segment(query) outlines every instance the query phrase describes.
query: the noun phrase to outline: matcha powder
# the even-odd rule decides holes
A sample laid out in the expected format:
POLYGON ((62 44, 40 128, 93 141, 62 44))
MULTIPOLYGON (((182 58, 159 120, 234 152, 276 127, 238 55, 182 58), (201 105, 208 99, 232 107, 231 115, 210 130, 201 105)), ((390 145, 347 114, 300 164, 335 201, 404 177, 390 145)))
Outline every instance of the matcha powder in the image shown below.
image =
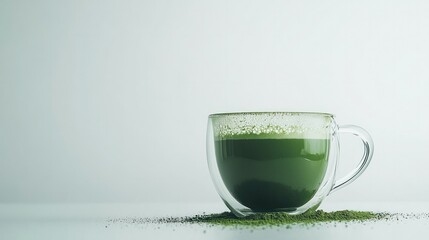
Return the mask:
POLYGON ((247 228, 260 227, 263 229, 266 227, 272 227, 285 226, 287 229, 296 224, 308 225, 312 226, 324 223, 333 223, 342 222, 347 223, 351 222, 364 224, 368 222, 373 222, 381 220, 386 221, 400 221, 412 219, 429 219, 429 213, 381 213, 366 211, 358 211, 346 210, 330 212, 326 212, 322 210, 318 210, 298 215, 290 215, 281 212, 273 213, 262 213, 248 216, 240 219, 230 212, 226 212, 214 214, 205 214, 186 217, 172 217, 150 218, 120 218, 108 220, 108 225, 117 223, 132 224, 200 224, 211 226, 230 227, 247 228))
MULTIPOLYGON (((168 223, 191 224, 204 224, 222 226, 246 226, 250 227, 255 226, 276 226, 298 224, 313 224, 327 222, 359 222, 372 221, 389 218, 391 214, 383 213, 377 213, 366 211, 355 211, 347 210, 330 212, 326 212, 322 210, 318 210, 298 215, 290 215, 286 213, 279 212, 275 213, 262 213, 248 216, 240 219, 230 212, 226 212, 215 214, 209 214, 197 215, 189 217, 174 217, 158 218, 134 219, 131 221, 125 221, 125 222, 138 223, 168 223)), ((124 222, 124 219, 123 220, 119 222, 124 222)))
POLYGON ((181 219, 180 222, 199 223, 203 223, 228 226, 234 225, 253 226, 276 226, 289 224, 302 223, 312 224, 322 222, 332 222, 336 221, 340 222, 349 221, 360 221, 375 220, 385 218, 387 214, 381 213, 376 213, 365 211, 352 211, 348 210, 331 212, 326 212, 321 210, 311 212, 299 215, 291 215, 279 212, 277 213, 264 213, 252 215, 244 218, 239 218, 229 212, 219 213, 221 214, 199 215, 181 219))

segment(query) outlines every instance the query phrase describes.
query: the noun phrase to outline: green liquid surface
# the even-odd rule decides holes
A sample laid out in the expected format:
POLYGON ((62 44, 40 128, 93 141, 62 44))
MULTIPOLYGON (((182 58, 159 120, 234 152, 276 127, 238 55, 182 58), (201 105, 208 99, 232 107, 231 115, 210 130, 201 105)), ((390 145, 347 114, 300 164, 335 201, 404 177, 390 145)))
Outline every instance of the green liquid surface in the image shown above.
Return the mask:
POLYGON ((276 211, 287 210, 291 211, 303 205, 311 199, 319 188, 323 180, 328 164, 329 139, 272 139, 266 138, 260 139, 256 138, 248 139, 221 139, 215 141, 215 150, 218 167, 224 183, 231 194, 237 201, 255 211, 276 211))

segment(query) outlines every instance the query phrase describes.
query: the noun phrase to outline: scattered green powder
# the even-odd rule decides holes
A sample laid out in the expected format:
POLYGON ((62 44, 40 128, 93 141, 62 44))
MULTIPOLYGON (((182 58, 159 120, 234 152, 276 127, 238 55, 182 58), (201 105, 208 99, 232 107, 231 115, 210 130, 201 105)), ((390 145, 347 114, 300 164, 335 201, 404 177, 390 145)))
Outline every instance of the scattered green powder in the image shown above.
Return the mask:
POLYGON ((195 215, 197 216, 178 219, 179 222, 202 223, 227 226, 236 225, 259 226, 275 226, 289 224, 301 223, 310 224, 322 222, 332 222, 359 221, 376 220, 384 218, 388 215, 384 213, 376 213, 365 211, 353 211, 347 210, 331 212, 326 212, 322 210, 318 210, 312 212, 299 215, 290 215, 286 213, 261 213, 242 218, 238 218, 230 212, 226 212, 218 214, 202 215, 195 215))
POLYGON ((361 223, 372 222, 380 220, 391 221, 400 221, 412 219, 429 219, 429 213, 378 213, 367 211, 355 211, 347 210, 330 212, 326 212, 322 210, 318 210, 298 215, 289 215, 285 213, 262 213, 253 215, 243 218, 239 218, 229 212, 225 212, 216 214, 209 214, 197 215, 189 217, 174 217, 152 218, 121 218, 108 220, 109 224, 115 223, 136 224, 158 223, 163 224, 175 223, 178 224, 204 224, 214 226, 219 226, 226 227, 230 226, 235 227, 267 227, 284 226, 288 228, 295 224, 313 225, 332 222, 352 222, 361 223))
POLYGON ((358 222, 371 221, 385 219, 389 219, 392 214, 384 213, 377 213, 366 211, 355 211, 347 210, 331 212, 326 212, 322 210, 318 210, 298 215, 290 215, 286 213, 279 212, 275 213, 261 213, 248 216, 240 219, 230 212, 226 212, 215 214, 209 214, 197 215, 189 217, 175 217, 153 218, 129 219, 117 219, 109 221, 111 222, 123 222, 135 224, 142 223, 165 223, 194 224, 203 224, 223 226, 276 226, 298 224, 309 224, 313 225, 317 223, 330 222, 358 222))

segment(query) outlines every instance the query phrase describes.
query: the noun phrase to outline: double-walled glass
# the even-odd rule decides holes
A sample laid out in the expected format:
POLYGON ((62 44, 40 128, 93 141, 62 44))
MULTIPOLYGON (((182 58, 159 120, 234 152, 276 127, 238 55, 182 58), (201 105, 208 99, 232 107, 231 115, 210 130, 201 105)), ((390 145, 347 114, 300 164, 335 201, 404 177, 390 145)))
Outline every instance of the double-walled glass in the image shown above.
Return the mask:
POLYGON ((252 112, 248 113, 231 113, 213 114, 209 116, 207 135, 207 155, 210 174, 218 193, 230 210, 236 215, 240 217, 259 212, 286 212, 292 214, 299 214, 318 207, 326 196, 331 192, 352 182, 365 170, 371 159, 373 152, 373 143, 369 134, 362 128, 351 125, 337 126, 333 114, 320 113, 271 112, 252 112), (335 181, 335 173, 339 155, 339 133, 350 133, 361 138, 364 146, 364 152, 361 160, 357 167, 345 177, 335 181))

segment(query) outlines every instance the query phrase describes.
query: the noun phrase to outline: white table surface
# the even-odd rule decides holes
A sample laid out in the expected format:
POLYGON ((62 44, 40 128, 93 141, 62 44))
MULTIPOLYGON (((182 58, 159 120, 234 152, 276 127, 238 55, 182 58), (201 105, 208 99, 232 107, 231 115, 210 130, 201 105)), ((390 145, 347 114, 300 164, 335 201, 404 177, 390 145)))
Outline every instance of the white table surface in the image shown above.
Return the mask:
MULTIPOLYGON (((192 203, 183 204, 173 203, 143 204, 0 204, 0 239, 137 239, 141 240, 152 239, 222 239, 248 240, 255 239, 429 239, 429 218, 425 217, 361 223, 329 223, 312 226, 299 224, 291 227, 245 228, 212 226, 196 224, 179 224, 131 223, 120 221, 109 221, 109 219, 125 218, 129 219, 136 218, 172 216, 188 216, 204 213, 217 213, 227 211, 222 202, 210 204, 192 203)), ((347 209, 352 210, 364 210, 397 213, 429 213, 429 202, 331 202, 327 201, 319 208, 327 211, 347 209)))

